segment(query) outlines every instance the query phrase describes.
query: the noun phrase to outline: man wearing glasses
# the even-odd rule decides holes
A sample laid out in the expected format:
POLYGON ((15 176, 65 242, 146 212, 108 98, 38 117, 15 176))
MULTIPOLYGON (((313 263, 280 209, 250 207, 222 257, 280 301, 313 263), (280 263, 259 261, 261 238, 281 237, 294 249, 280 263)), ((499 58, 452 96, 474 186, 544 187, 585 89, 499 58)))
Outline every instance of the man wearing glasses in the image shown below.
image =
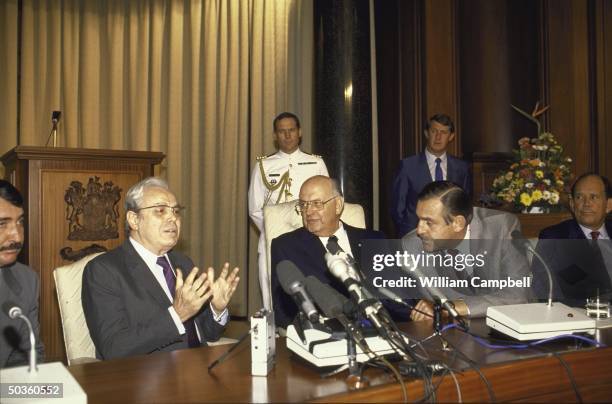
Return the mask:
POLYGON ((396 226, 397 236, 401 237, 417 227, 418 219, 416 215, 417 197, 421 190, 428 184, 435 181, 451 181, 458 185, 470 195, 472 191, 472 182, 468 164, 464 161, 447 154, 448 145, 455 139, 454 125, 450 117, 444 114, 436 114, 429 119, 425 130, 426 148, 424 152, 404 159, 400 162, 400 167, 393 183, 393 192, 391 202, 391 214, 396 226))
POLYGON ((265 206, 296 200, 298 192, 304 181, 315 175, 321 175, 328 176, 327 168, 322 157, 303 152, 300 147, 302 136, 299 118, 295 114, 288 112, 283 112, 274 119, 273 124, 275 146, 279 149, 276 153, 266 156, 258 157, 252 172, 248 195, 249 216, 260 232, 258 252, 259 280, 264 307, 270 310, 271 300, 269 286, 263 211, 265 206))
POLYGON ((181 227, 181 207, 165 181, 155 177, 150 177, 132 186, 126 194, 126 228, 130 237, 121 246, 95 258, 87 264, 83 276, 82 302, 87 324, 99 359, 106 359, 195 347, 217 340, 221 335, 228 320, 227 306, 239 282, 238 268, 229 271, 229 263, 225 265, 216 279, 213 268, 201 272, 188 257, 172 249, 178 243, 181 227))
POLYGON ((297 307, 290 296, 284 293, 277 277, 276 270, 278 263, 284 260, 290 260, 301 270, 305 277, 312 275, 324 283, 329 284, 340 292, 345 293, 345 286, 328 272, 324 256, 327 251, 334 253, 334 249, 340 248, 353 257, 359 259, 362 240, 384 238, 383 233, 364 229, 354 228, 339 220, 344 206, 344 200, 336 181, 324 176, 315 176, 307 180, 300 189, 299 200, 296 204, 296 211, 302 216, 303 227, 282 235, 272 240, 271 247, 272 270, 271 283, 273 304, 276 325, 285 328, 292 322, 298 311, 297 307))

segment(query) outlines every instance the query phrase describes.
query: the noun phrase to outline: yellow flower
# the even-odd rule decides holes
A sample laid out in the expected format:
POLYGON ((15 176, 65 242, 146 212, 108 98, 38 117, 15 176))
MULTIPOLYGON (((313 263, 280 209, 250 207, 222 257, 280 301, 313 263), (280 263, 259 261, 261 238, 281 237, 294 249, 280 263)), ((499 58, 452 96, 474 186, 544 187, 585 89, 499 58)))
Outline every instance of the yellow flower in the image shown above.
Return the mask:
POLYGON ((543 195, 541 191, 536 189, 532 194, 531 197, 534 203, 542 199, 543 195))
POLYGON ((543 171, 539 170, 536 170, 535 173, 536 178, 541 179, 545 176, 544 175, 543 171))
POLYGON ((530 195, 526 193, 522 193, 520 196, 520 200, 523 205, 526 206, 530 206, 532 202, 532 199, 530 195))

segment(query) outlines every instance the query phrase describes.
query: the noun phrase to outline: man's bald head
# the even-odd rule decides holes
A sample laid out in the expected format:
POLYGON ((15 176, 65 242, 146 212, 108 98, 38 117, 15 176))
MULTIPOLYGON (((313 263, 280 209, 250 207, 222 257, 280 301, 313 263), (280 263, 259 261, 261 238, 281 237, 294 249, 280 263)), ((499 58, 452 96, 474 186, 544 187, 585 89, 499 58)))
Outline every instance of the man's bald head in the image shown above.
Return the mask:
POLYGON ((328 177, 322 176, 314 176, 305 181, 300 190, 299 201, 303 223, 305 228, 317 236, 322 237, 326 237, 335 233, 339 226, 340 217, 342 213, 344 202, 337 181, 328 177))

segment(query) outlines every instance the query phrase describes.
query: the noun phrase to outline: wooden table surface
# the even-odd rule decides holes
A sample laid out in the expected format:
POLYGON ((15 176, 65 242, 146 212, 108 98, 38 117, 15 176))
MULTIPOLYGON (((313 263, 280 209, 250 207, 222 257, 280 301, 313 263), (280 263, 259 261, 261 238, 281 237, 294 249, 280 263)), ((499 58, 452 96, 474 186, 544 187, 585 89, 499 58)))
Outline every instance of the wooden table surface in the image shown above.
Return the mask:
MULTIPOLYGON (((364 402, 401 401, 402 397, 399 385, 391 375, 375 369, 366 370, 365 374, 370 379, 371 388, 351 392, 345 382, 346 372, 323 379, 316 370, 297 359, 285 346, 283 338, 277 340, 277 364, 267 378, 250 376, 250 347, 248 343, 238 348, 209 374, 206 368, 230 346, 207 347, 70 366, 69 370, 87 393, 89 403, 129 402, 302 402, 306 401, 335 402, 357 401, 364 402)), ((492 350, 477 344, 472 336, 450 329, 444 335, 455 349, 450 351, 442 351, 440 337, 435 337, 422 344, 425 350, 418 348, 416 352, 443 360, 455 370, 464 401, 490 401, 490 396, 485 383, 473 367, 475 363, 489 383, 497 401, 575 401, 576 397, 566 370, 557 357, 563 358, 570 370, 584 401, 609 401, 612 397, 612 348, 594 348, 568 340, 551 342, 540 348, 492 350)), ((445 375, 435 395, 438 401, 457 401, 457 393, 452 377, 445 375)), ((431 323, 409 323, 402 326, 416 341, 431 335, 431 323)), ((407 379, 410 402, 417 400, 423 396, 422 381, 407 379)), ((488 329, 482 320, 472 321, 471 330, 475 333, 488 338, 488 329)), ((612 328, 598 332, 597 336, 603 343, 612 344, 612 328)))

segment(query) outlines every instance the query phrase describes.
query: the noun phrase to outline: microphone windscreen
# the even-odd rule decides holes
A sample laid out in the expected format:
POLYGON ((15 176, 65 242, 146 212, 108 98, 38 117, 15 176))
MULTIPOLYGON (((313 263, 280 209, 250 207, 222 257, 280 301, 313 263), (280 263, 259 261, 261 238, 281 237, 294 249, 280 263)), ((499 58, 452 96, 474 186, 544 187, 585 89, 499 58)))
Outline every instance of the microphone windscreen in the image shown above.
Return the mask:
POLYGON ((335 318, 343 312, 344 303, 347 299, 330 286, 321 282, 321 281, 313 276, 308 276, 305 281, 306 289, 320 309, 322 310, 326 317, 335 318))
POLYGON ((277 274, 279 282, 286 293, 292 296, 291 285, 298 281, 304 283, 304 275, 292 261, 287 260, 283 260, 277 264, 276 269, 277 274))

